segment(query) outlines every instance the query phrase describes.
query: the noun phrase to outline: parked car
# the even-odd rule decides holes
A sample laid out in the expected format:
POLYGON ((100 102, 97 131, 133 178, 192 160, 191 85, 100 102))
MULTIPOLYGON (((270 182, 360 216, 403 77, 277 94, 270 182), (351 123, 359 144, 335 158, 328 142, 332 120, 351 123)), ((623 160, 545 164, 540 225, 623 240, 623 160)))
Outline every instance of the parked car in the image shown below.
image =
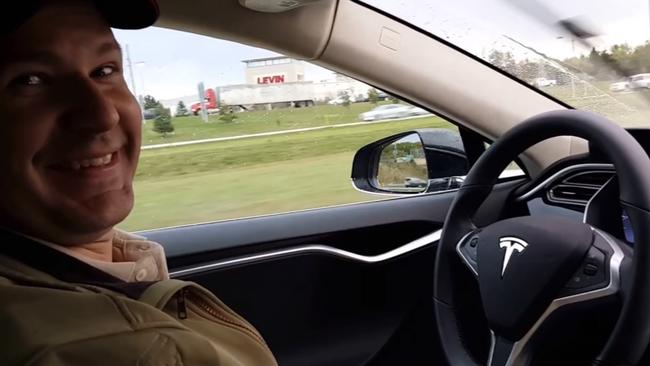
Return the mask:
POLYGON ((617 92, 625 91, 633 89, 646 89, 650 88, 650 73, 644 73, 640 74, 636 74, 619 80, 611 84, 610 85, 610 91, 617 92))
POLYGON ((405 180, 404 186, 410 188, 426 188, 428 184, 428 181, 417 177, 406 177, 405 180))
POLYGON ((359 119, 363 121, 370 121, 386 119, 402 118, 406 117, 413 116, 415 112, 414 113, 413 107, 403 104, 387 104, 378 106, 371 110, 360 114, 359 119))
POLYGON ((650 73, 641 73, 643 74, 638 74, 630 76, 629 80, 629 87, 632 89, 646 89, 650 88, 650 73))
MULTIPOLYGON (((341 105, 345 103, 345 98, 342 96, 340 96, 336 98, 329 101, 328 104, 333 105, 341 105)), ((350 103, 354 103, 356 102, 356 98, 353 96, 349 96, 349 101, 350 103)))
POLYGON ((541 78, 537 78, 533 80, 533 85, 539 88, 544 87, 552 86, 556 86, 557 84, 557 80, 544 78, 543 77, 541 78))
POLYGON ((158 115, 158 109, 156 108, 149 108, 143 110, 143 116, 145 120, 151 120, 157 117, 158 115))
POLYGON ((626 91, 630 89, 630 80, 627 78, 625 78, 610 84, 609 90, 613 92, 619 92, 626 91))
POLYGON ((391 97, 387 93, 381 90, 379 90, 378 93, 378 100, 383 101, 387 100, 391 97))

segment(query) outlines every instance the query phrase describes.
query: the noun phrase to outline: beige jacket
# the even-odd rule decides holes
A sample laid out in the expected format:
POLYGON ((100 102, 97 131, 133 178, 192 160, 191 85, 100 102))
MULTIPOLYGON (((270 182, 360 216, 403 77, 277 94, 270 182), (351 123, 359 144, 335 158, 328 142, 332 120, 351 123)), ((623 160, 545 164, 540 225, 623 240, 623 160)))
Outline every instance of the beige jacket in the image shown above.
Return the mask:
POLYGON ((125 282, 61 252, 24 237, 2 231, 0 235, 0 322, 2 329, 0 344, 0 359, 3 365, 91 365, 95 366, 122 365, 239 365, 277 365, 273 355, 256 329, 234 312, 207 290, 194 283, 176 280, 166 280, 154 282, 125 282))

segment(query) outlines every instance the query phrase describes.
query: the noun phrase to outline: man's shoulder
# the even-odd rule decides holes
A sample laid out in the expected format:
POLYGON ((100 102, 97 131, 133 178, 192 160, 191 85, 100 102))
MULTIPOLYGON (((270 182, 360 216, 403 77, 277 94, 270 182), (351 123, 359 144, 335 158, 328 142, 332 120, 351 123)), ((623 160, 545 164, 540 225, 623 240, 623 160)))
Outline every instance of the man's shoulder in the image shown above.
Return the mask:
POLYGON ((68 285, 45 272, 41 271, 7 255, 0 254, 0 278, 4 284, 20 284, 29 286, 64 287, 68 287, 73 288, 74 286, 68 284, 68 285))

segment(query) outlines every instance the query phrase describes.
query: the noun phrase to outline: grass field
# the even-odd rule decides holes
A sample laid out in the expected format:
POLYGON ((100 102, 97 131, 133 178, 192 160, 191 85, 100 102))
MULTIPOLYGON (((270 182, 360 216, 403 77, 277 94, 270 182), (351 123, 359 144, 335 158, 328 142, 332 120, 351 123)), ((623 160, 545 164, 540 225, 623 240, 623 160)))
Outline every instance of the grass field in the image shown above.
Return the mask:
POLYGON ((650 91, 646 90, 627 92, 610 92, 609 87, 610 83, 601 81, 588 84, 565 85, 545 88, 541 89, 576 108, 593 112, 603 115, 624 127, 633 127, 646 126, 650 125, 650 91))
POLYGON ((321 105, 305 108, 282 108, 269 111, 257 111, 238 113, 235 121, 231 123, 226 123, 220 120, 218 115, 211 115, 207 123, 202 121, 200 117, 192 116, 174 118, 173 123, 175 130, 173 134, 164 137, 152 131, 153 121, 147 121, 143 129, 143 145, 148 145, 220 137, 234 136, 248 134, 339 124, 357 122, 359 114, 376 107, 369 103, 353 103, 349 107, 329 105, 321 105))
POLYGON ((360 193, 353 189, 350 180, 352 158, 357 149, 368 143, 392 134, 416 128, 433 127, 452 128, 450 124, 437 117, 426 117, 416 119, 369 125, 363 125, 267 137, 263 137, 143 151, 135 183, 136 195, 136 206, 130 217, 120 226, 127 230, 137 230, 266 214, 378 199, 379 196, 360 193))

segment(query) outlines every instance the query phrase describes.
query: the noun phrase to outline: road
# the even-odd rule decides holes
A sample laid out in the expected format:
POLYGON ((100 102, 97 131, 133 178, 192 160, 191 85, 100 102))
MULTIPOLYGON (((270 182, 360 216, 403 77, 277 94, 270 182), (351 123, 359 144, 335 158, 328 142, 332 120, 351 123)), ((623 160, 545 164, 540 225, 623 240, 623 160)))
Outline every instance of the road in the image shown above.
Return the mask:
POLYGON ((197 144, 209 143, 227 141, 251 138, 288 134, 304 132, 334 128, 338 128, 354 126, 359 126, 384 123, 397 121, 431 117, 431 114, 424 115, 395 119, 389 119, 366 122, 357 122, 322 126, 306 128, 285 130, 243 135, 195 140, 170 143, 141 146, 141 150, 147 150, 163 148, 183 146, 197 144))

